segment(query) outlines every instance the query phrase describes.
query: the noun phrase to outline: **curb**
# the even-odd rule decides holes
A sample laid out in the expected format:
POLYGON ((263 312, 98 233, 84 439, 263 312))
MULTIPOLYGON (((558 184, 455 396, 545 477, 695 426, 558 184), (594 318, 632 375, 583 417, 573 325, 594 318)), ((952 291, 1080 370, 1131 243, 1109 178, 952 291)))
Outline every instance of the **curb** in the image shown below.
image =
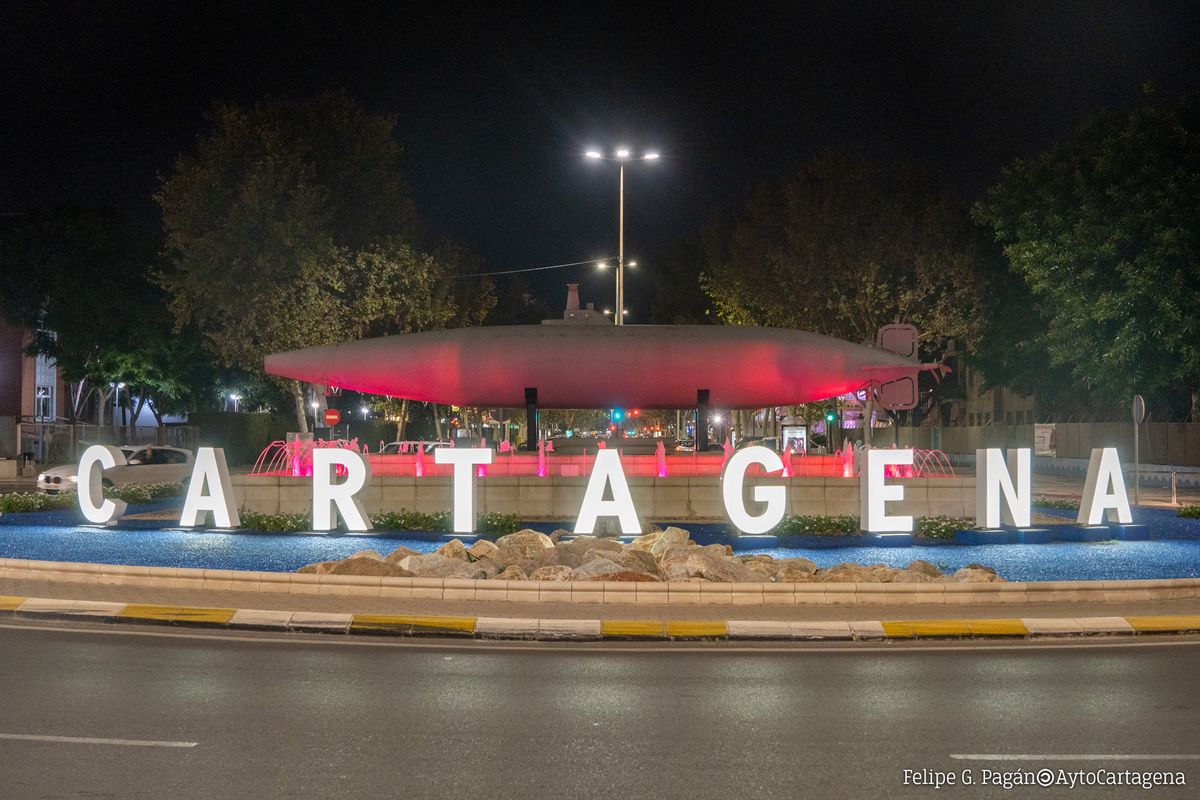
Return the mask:
POLYGON ((0 618, 94 621, 116 623, 185 625, 220 628, 413 637, 427 636, 484 639, 555 641, 738 641, 750 640, 830 641, 868 641, 914 639, 1001 638, 1025 639, 1056 636, 1175 634, 1200 632, 1200 615, 1173 615, 1114 617, 965 619, 865 621, 637 620, 529 619, 461 616, 384 615, 216 608, 0 596, 0 618))

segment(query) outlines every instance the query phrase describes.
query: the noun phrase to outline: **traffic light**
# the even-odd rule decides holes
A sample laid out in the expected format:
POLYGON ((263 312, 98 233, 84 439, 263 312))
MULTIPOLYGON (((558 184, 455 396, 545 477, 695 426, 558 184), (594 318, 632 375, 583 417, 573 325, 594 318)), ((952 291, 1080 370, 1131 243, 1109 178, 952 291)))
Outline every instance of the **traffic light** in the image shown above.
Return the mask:
POLYGON ((836 414, 834 410, 830 409, 826 409, 824 416, 825 421, 828 423, 833 423, 836 418, 836 414))
POLYGON ((612 409, 611 414, 611 418, 614 422, 621 421, 624 417, 624 410, 617 408, 619 409, 612 409))
POLYGON ((631 412, 632 416, 636 416, 635 417, 640 415, 640 409, 633 409, 631 412))

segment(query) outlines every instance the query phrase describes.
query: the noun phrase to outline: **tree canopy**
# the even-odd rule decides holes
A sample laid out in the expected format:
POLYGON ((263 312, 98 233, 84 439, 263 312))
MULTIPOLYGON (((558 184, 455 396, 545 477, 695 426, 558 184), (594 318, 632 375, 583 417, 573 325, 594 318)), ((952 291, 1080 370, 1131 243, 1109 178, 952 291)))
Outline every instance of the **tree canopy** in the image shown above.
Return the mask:
MULTIPOLYGON (((1089 119, 1069 138, 1035 158, 1014 161, 974 210, 975 219, 991 228, 1013 271, 1028 290, 1028 307, 1008 310, 1028 322, 1011 343, 1012 348, 1045 355, 1042 362, 1028 358, 1023 370, 1041 370, 1046 362, 1085 390, 1127 403, 1135 392, 1153 396, 1166 413, 1190 411, 1193 419, 1200 419, 1200 129, 1196 102, 1181 104, 1160 101, 1151 95, 1144 105, 1128 113, 1102 113, 1089 119)), ((1037 388, 1038 379, 993 359, 981 364, 989 378, 1000 376, 1037 388)))
POLYGON ((727 324, 752 324, 803 329, 862 343, 873 343, 877 329, 898 319, 918 326, 925 346, 938 356, 951 337, 972 344, 977 336, 982 283, 977 260, 977 243, 966 212, 920 172, 908 171, 885 172, 864 161, 829 152, 809 162, 791 179, 759 189, 733 224, 714 226, 705 237, 702 285, 720 320, 727 324))
MULTIPOLYGON (((266 100, 248 108, 221 104, 211 113, 212 130, 200 139, 196 151, 179 157, 156 197, 162 209, 169 263, 159 276, 179 325, 195 324, 223 364, 257 373, 267 353, 329 343, 355 337, 441 327, 454 320, 477 325, 495 300, 488 285, 452 278, 466 257, 459 249, 443 246, 427 254, 401 170, 401 150, 393 137, 394 120, 367 112, 342 94, 324 94, 310 100, 266 100)), ((298 384, 293 391, 301 431, 306 425, 298 384)))

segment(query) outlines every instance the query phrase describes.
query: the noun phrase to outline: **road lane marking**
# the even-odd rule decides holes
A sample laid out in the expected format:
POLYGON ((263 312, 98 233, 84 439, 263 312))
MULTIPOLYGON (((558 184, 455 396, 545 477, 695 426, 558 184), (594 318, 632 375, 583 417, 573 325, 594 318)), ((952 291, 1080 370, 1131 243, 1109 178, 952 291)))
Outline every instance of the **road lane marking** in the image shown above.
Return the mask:
POLYGON ((1069 761, 1092 760, 1136 761, 1200 760, 1200 754, 950 754, 950 758, 957 760, 990 761, 1069 761))
POLYGON ((73 737, 42 735, 0 733, 0 740, 11 740, 74 744, 104 745, 146 747, 183 748, 191 748, 197 746, 197 742, 151 740, 139 740, 85 737, 73 737))

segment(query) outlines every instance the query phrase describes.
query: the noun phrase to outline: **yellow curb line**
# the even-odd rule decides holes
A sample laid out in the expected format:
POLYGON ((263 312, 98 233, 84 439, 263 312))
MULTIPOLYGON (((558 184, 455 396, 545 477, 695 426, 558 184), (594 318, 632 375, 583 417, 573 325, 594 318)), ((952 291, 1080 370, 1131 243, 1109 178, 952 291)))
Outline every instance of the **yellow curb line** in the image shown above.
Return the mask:
POLYGON ((25 602, 27 598, 23 597, 0 595, 0 611, 14 611, 25 602))
POLYGON ((116 615, 119 618, 128 619, 191 623, 227 624, 236 613, 236 609, 190 607, 142 604, 129 604, 116 615))
POLYGON ((1162 615, 1160 616, 1135 616, 1125 617, 1126 621, 1132 626, 1135 632, 1179 632, 1200 630, 1200 615, 1162 615))
POLYGON ((350 632, 400 632, 412 634, 439 633, 474 634, 477 617, 397 615, 353 614, 350 626, 350 632))
MULTIPOLYGON (((1032 632, 1022 619, 998 618, 994 619, 894 620, 858 624, 879 624, 886 639, 973 637, 1030 637, 1032 632)), ((730 635, 728 622, 723 620, 597 620, 602 638, 653 640, 754 638, 730 635)), ((477 617, 469 616, 354 614, 348 627, 340 632, 406 635, 472 635, 476 633, 477 617)), ((149 604, 128 604, 113 615, 95 615, 94 619, 104 619, 221 625, 229 624, 238 609, 193 607, 149 604)), ((1200 631, 1200 615, 1119 616, 1130 626, 1131 631, 1107 631, 1113 635, 1136 633, 1183 633, 1200 631)), ((17 612, 26 601, 48 602, 38 598, 0 595, 0 612, 17 612)), ((517 620, 524 623, 536 622, 541 626, 541 620, 517 620)), ((528 630, 522 629, 522 638, 527 638, 528 630)))

